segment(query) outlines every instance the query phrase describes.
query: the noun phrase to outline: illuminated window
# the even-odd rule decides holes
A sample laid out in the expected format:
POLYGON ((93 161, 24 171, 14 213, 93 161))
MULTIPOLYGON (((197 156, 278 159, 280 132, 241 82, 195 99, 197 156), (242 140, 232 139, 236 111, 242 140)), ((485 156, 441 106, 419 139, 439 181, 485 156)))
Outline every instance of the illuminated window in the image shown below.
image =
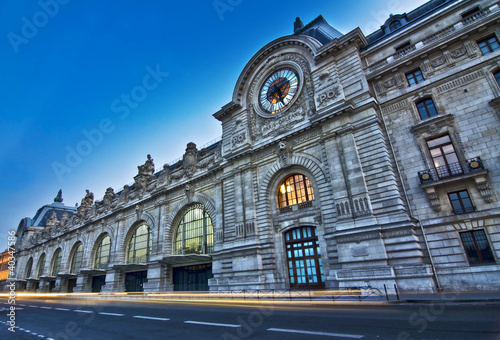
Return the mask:
POLYGON ((38 277, 41 277, 43 275, 45 266, 45 258, 46 258, 45 254, 42 254, 40 257, 38 267, 38 277))
POLYGON ((73 259, 72 259, 70 272, 73 273, 78 273, 80 270, 82 262, 83 254, 83 247, 82 243, 79 243, 73 255, 73 259))
POLYGON ((127 263, 148 263, 151 253, 152 245, 152 241, 151 232, 147 224, 143 221, 136 229, 129 243, 128 250, 127 263))
POLYGON ((451 192, 453 193, 448 193, 449 199, 452 206, 455 214, 460 214, 472 212, 475 210, 467 190, 461 190, 463 191, 451 192))
POLYGON ((427 144, 429 148, 437 174, 439 178, 445 178, 454 175, 462 174, 463 170, 449 135, 443 136, 432 140, 428 140, 427 144))
POLYGON ((61 266, 62 254, 61 249, 57 249, 55 253, 53 259, 52 276, 56 276, 57 275, 59 271, 61 266))
POLYGON ((396 21, 391 22, 389 26, 389 28, 391 32, 402 26, 400 21, 398 20, 394 20, 396 21))
POLYGON ((30 278, 32 273, 33 262, 33 258, 30 258, 27 264, 26 269, 26 276, 24 277, 29 278, 30 278))
POLYGON ((106 235, 101 241, 97 249, 95 256, 95 263, 94 267, 97 269, 105 269, 107 268, 110 261, 111 244, 111 240, 109 235, 106 235))
POLYGON ((485 233, 484 230, 474 230, 460 233, 461 239, 465 248, 469 262, 472 265, 488 264, 495 263, 495 260, 485 233))
POLYGON ((423 75, 420 69, 416 69, 418 70, 415 70, 406 74, 406 77, 410 87, 418 84, 424 81, 423 75))
POLYGON ((432 99, 425 99, 421 101, 416 103, 417 108, 420 116, 422 120, 435 116, 438 114, 432 99))
POLYGON ((175 238, 175 254, 210 254, 213 250, 213 225, 209 214, 206 210, 204 206, 200 204, 197 204, 190 207, 184 215, 179 224, 175 238))
POLYGON ((279 208, 314 200, 314 194, 312 184, 310 180, 305 176, 300 174, 296 174, 289 177, 280 185, 279 190, 279 208))
POLYGON ((500 49, 500 45, 495 35, 493 35, 480 41, 478 41, 478 45, 483 55, 486 55, 491 53, 500 49))

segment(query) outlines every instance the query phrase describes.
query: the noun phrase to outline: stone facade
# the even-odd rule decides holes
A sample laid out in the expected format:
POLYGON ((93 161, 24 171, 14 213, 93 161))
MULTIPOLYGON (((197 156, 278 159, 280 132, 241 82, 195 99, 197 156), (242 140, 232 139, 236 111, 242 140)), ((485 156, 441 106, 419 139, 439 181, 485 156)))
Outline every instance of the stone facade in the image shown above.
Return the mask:
MULTIPOLYGON (((500 204, 497 197, 500 186, 500 104, 500 86, 494 75, 500 70, 499 50, 484 55, 480 45, 485 38, 498 38, 500 9, 495 1, 456 1, 433 0, 409 13, 390 17, 380 30, 367 36, 357 28, 344 35, 329 27, 321 16, 305 26, 298 19, 294 34, 268 43, 249 61, 237 81, 231 102, 213 115, 222 123, 222 139, 202 149, 190 142, 182 159, 155 173, 153 159, 149 155, 131 184, 116 192, 110 187, 98 202, 89 191, 78 208, 65 207, 57 201, 51 217, 42 223, 24 218, 18 229, 18 284, 29 291, 133 291, 133 284, 140 282, 139 291, 167 291, 190 286, 192 278, 211 290, 365 287, 367 280, 373 287, 396 286, 403 291, 500 289, 500 204), (297 93, 281 111, 270 113, 259 103, 265 95, 262 90, 271 73, 291 69, 298 78, 297 93), (213 230, 195 250, 179 247, 179 229, 192 207, 199 207, 208 216, 203 227, 213 230), (280 188, 297 175, 310 180, 309 198, 281 205, 280 188), (147 225, 150 251, 141 261, 132 255, 139 225, 147 225), (448 167, 454 155, 458 168, 445 176, 430 142, 448 136, 450 143, 440 149, 448 167), (104 267, 97 264, 105 239, 110 240, 110 255, 104 267), (289 241, 293 232, 314 233, 300 244, 289 241), (423 117, 417 105, 430 101, 436 110, 423 117), (292 254, 294 247, 302 247, 306 254, 292 254), (74 273, 76 253, 83 258, 74 273), (414 85, 409 79, 411 74, 419 80, 414 85), (456 194, 464 211, 457 209, 456 194), (316 243, 306 251, 305 242, 316 243), (306 273, 301 277, 300 265, 306 273)), ((283 102, 288 88, 269 87, 267 95, 275 89, 283 102)))

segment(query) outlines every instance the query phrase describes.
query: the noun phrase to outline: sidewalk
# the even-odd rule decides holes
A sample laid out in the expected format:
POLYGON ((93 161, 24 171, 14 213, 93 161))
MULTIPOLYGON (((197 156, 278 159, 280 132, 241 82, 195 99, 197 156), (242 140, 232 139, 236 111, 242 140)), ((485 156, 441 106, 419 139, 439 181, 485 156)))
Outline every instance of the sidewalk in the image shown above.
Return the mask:
POLYGON ((406 294, 404 293, 399 295, 399 301, 392 299, 396 296, 391 296, 391 302, 425 303, 448 303, 485 302, 496 302, 500 303, 500 291, 475 291, 471 292, 455 292, 433 293, 411 294, 406 294))

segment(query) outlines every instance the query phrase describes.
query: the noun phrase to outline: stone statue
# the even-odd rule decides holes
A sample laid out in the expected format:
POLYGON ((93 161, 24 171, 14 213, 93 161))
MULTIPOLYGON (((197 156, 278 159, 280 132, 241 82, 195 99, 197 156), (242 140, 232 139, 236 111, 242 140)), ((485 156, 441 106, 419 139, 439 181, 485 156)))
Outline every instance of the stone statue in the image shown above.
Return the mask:
POLYGON ((147 157, 147 159, 144 165, 142 165, 138 166, 139 174, 140 175, 153 175, 154 173, 155 168, 153 160, 150 154, 148 154, 147 157))

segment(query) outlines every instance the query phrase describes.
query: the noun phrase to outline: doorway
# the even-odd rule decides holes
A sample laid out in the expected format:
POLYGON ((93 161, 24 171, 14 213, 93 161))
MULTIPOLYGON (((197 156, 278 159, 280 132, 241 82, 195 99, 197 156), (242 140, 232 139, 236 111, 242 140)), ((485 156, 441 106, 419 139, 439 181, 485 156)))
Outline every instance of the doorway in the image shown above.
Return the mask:
POLYGON ((143 271, 126 273, 125 276, 125 291, 128 292, 142 292, 144 291, 143 287, 143 283, 147 282, 147 270, 143 271))
POLYGON ((325 287, 321 255, 318 238, 315 227, 299 227, 285 233, 285 241, 288 269, 291 289, 321 289, 325 287))
POLYGON ((100 275, 98 276, 94 276, 92 279, 92 291, 93 293, 97 293, 101 292, 102 287, 105 283, 106 277, 105 275, 100 275))
POLYGON ((173 268, 173 275, 174 291, 209 291, 208 280, 213 277, 211 264, 203 264, 199 265, 196 265, 180 267, 173 268))

